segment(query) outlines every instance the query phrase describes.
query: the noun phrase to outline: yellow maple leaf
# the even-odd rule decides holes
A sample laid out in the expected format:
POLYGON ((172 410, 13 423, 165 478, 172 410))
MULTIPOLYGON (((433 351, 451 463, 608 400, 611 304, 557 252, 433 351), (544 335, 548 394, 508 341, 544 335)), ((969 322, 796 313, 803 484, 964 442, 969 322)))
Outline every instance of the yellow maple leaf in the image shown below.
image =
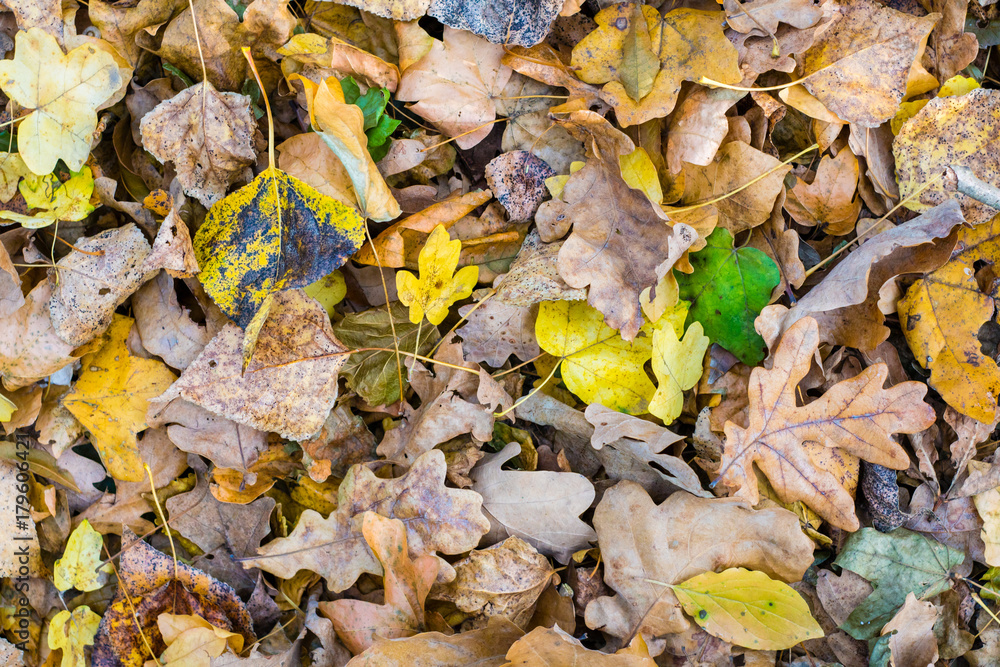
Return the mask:
POLYGON ((658 382, 658 387, 649 404, 649 412, 669 424, 680 415, 683 407, 683 392, 695 386, 702 375, 702 361, 710 341, 704 334, 701 323, 694 321, 681 338, 688 308, 685 301, 669 311, 657 322, 652 341, 652 367, 658 382))
POLYGON ((94 180, 90 167, 85 166, 78 172, 74 172, 66 182, 61 182, 53 173, 41 176, 32 175, 26 176, 19 185, 19 189, 29 208, 38 209, 34 215, 25 215, 10 211, 0 211, 0 217, 20 223, 23 227, 33 229, 49 226, 58 220, 67 221, 78 221, 87 217, 96 207, 90 203, 94 188, 94 180))
POLYGON ((97 111, 117 93, 125 83, 113 56, 90 43, 85 43, 64 54, 55 38, 38 27, 15 35, 15 59, 0 61, 0 88, 14 101, 22 107, 33 110, 19 123, 17 140, 20 156, 31 171, 39 175, 52 173, 61 158, 71 170, 79 171, 90 154, 92 137, 98 125, 97 111))
POLYGON ((74 588, 83 592, 95 591, 101 588, 107 581, 107 572, 111 568, 107 565, 101 567, 102 558, 101 553, 103 542, 102 535, 92 527, 88 520, 84 520, 71 534, 66 544, 63 557, 56 561, 54 568, 54 584, 61 592, 74 588))
POLYGON ((81 605, 72 611, 62 610, 52 619, 48 633, 48 647, 53 650, 62 649, 61 667, 86 667, 85 647, 92 644, 102 618, 85 605, 81 605))
POLYGON ((16 404, 11 401, 4 395, 0 393, 0 422, 8 422, 12 419, 13 414, 18 408, 16 404))
POLYGON ((470 296, 478 278, 478 266, 466 266, 456 273, 461 249, 461 240, 451 240, 448 232, 443 225, 438 225, 431 233, 424 247, 420 252, 418 259, 420 278, 403 269, 395 275, 399 300, 410 308, 409 317, 412 323, 419 323, 425 315, 430 323, 436 325, 445 319, 451 305, 457 301, 470 296))
POLYGON ((92 442, 100 453, 109 474, 117 480, 135 482, 143 480, 142 461, 138 451, 136 435, 146 428, 146 413, 149 400, 163 393, 177 377, 159 360, 136 358, 128 352, 125 341, 134 319, 116 314, 107 334, 109 339, 100 349, 83 357, 81 374, 71 393, 63 398, 63 405, 80 421, 90 434, 92 442))

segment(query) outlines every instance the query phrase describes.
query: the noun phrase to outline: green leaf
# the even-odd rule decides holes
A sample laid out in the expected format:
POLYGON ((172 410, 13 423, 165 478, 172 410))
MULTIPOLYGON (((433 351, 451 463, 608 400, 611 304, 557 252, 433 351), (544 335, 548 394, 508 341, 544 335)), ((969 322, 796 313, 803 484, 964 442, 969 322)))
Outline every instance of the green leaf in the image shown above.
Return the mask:
MULTIPOLYGON (((350 355, 339 374, 347 380, 348 386, 355 391, 371 406, 395 403, 400 397, 399 379, 394 351, 361 351, 350 355)), ((393 333, 386 308, 381 306, 362 312, 349 314, 332 329, 338 340, 351 349, 376 347, 393 350, 393 333)), ((411 353, 415 352, 417 326, 409 322, 407 308, 398 301, 391 304, 391 312, 400 351, 411 353)), ((431 350, 440 337, 435 327, 425 324, 421 332, 419 354, 426 354, 431 350)), ((405 391, 408 365, 412 357, 400 356, 404 389, 405 391)))
POLYGON ((383 115, 376 126, 367 132, 369 151, 374 147, 380 147, 386 144, 386 150, 388 150, 387 142, 390 136, 400 124, 399 120, 392 119, 383 115))
POLYGON ((764 358, 764 341, 754 328, 754 320, 768 302, 773 289, 780 281, 780 272, 776 264, 763 252, 754 248, 734 248, 732 235, 725 228, 718 228, 707 238, 708 246, 690 257, 694 272, 689 275, 675 272, 680 290, 680 297, 691 302, 688 324, 694 321, 701 322, 710 340, 721 345, 748 365, 755 366, 764 358))
POLYGON ((354 104, 361 95, 360 88, 356 81, 353 77, 349 76, 340 80, 342 90, 345 98, 345 102, 349 104, 354 104))
POLYGON ((343 265, 364 241, 364 221, 355 210, 275 168, 269 168, 261 173, 250 183, 212 206, 193 240, 200 271, 199 278, 220 309, 245 330, 270 295, 282 290, 307 286, 343 265))
POLYGON ((894 615, 911 592, 921 599, 936 595, 950 588, 950 572, 964 561, 964 553, 946 546, 923 535, 903 529, 882 533, 872 528, 863 528, 849 537, 835 564, 860 575, 871 582, 875 589, 851 614, 841 628, 856 639, 867 640, 878 636, 882 628, 894 615))
POLYGON ((805 600, 786 583, 770 579, 765 573, 741 568, 731 568, 719 573, 707 572, 671 587, 687 613, 710 634, 737 645, 759 650, 780 650, 789 648, 805 640, 821 637, 825 634, 813 617, 805 600))

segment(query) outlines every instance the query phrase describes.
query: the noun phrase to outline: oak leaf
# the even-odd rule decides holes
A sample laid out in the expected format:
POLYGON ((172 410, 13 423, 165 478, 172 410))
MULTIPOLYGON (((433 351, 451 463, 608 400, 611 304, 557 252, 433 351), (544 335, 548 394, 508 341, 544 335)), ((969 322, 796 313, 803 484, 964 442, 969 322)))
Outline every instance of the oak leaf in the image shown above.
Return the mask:
POLYGON ((551 628, 537 627, 512 645, 507 654, 507 661, 499 667, 559 667, 565 665, 573 665, 577 667, 654 667, 655 663, 651 657, 645 643, 640 639, 636 639, 629 646, 619 649, 614 655, 587 648, 577 639, 558 627, 551 628))
POLYGON ((433 124, 445 134, 455 138, 456 144, 463 149, 471 148, 483 140, 491 131, 491 123, 496 117, 496 106, 493 98, 498 97, 512 75, 512 69, 500 63, 504 52, 503 46, 491 43, 471 33, 444 27, 443 41, 434 40, 429 52, 403 71, 396 97, 402 101, 416 102, 408 108, 433 124))
POLYGON ((223 417, 265 432, 274 431, 287 438, 305 440, 320 430, 337 397, 337 373, 346 360, 345 349, 333 335, 328 313, 317 302, 299 290, 289 290, 275 295, 273 307, 260 332, 253 360, 243 373, 243 333, 236 325, 228 324, 214 337, 165 394, 158 397, 157 404, 164 407, 172 398, 180 397, 223 417))
POLYGON ((702 325, 698 322, 693 322, 684 332, 682 319, 672 322, 661 317, 653 333, 652 342, 652 361, 653 371, 658 383, 657 389, 650 401, 649 408, 650 413, 659 418, 666 424, 673 422, 682 412, 684 391, 691 389, 696 385, 702 374, 702 362, 709 345, 709 339, 703 333, 702 325))
POLYGON ((387 518, 405 518, 409 552, 414 558, 435 553, 458 554, 473 549, 490 526, 480 510, 482 500, 476 493, 444 487, 446 468, 443 452, 432 450, 416 460, 404 476, 394 479, 379 479, 363 464, 353 466, 339 487, 337 507, 326 519, 312 509, 303 512, 296 527, 287 538, 279 538, 264 545, 257 556, 244 562, 245 567, 256 567, 286 579, 307 568, 325 578, 330 589, 336 592, 347 590, 362 573, 380 574, 382 568, 362 537, 360 515, 373 509, 387 518))
POLYGON ((830 523, 846 530, 856 530, 860 525, 854 511, 854 500, 834 474, 821 467, 800 444, 809 441, 827 448, 838 448, 872 463, 895 469, 905 469, 909 464, 909 456, 891 437, 894 433, 918 433, 934 422, 934 410, 922 400, 927 386, 917 382, 903 382, 886 390, 882 388, 888 372, 884 363, 870 366, 854 377, 835 384, 820 398, 802 407, 797 405, 796 387, 808 371, 819 342, 817 322, 807 316, 786 331, 774 355, 772 369, 754 368, 750 377, 749 425, 744 428, 730 421, 725 424, 726 438, 722 455, 720 480, 736 491, 734 495, 756 505, 760 498, 754 464, 767 476, 783 502, 803 501, 830 523))
POLYGON ((624 480, 606 491, 595 512, 594 522, 605 565, 605 581, 618 595, 596 599, 587 606, 585 616, 588 627, 601 630, 615 637, 626 638, 641 633, 656 655, 662 651, 661 636, 684 631, 691 626, 672 591, 661 584, 679 583, 701 573, 736 567, 758 570, 773 578, 788 582, 799 581, 812 562, 813 544, 800 529, 797 517, 785 509, 753 510, 742 501, 734 498, 697 498, 683 492, 674 493, 657 507, 640 485, 624 480))
POLYGON ((167 499, 165 505, 172 528, 198 546, 203 552, 208 553, 224 548, 225 555, 231 558, 241 559, 255 554, 262 540, 270 530, 269 521, 275 502, 273 498, 261 497, 245 505, 219 502, 209 491, 209 486, 205 478, 199 478, 197 486, 192 490, 167 499))
POLYGON ((146 419, 151 427, 162 428, 172 443, 183 452, 189 452, 207 458, 220 468, 227 468, 247 472, 257 461, 260 455, 267 447, 267 434, 250 427, 222 417, 181 398, 175 398, 163 406, 160 400, 153 401, 146 419))
POLYGON ((494 297, 487 300, 479 306, 469 305, 459 308, 459 314, 466 318, 466 324, 456 332, 463 340, 463 350, 467 359, 477 362, 484 362, 495 368, 501 368, 511 354, 522 360, 532 359, 541 353, 535 334, 535 328, 538 306, 512 306, 494 297))
POLYGON ((602 98, 614 107, 618 121, 623 126, 635 125, 669 114, 673 109, 683 81, 707 77, 728 84, 738 83, 743 77, 739 70, 736 50, 723 34, 723 13, 678 8, 662 16, 652 6, 621 3, 601 10, 594 18, 599 27, 573 47, 572 64, 583 82, 603 85, 602 98))
POLYGON ((522 629, 502 617, 491 617, 487 626, 477 630, 471 630, 448 636, 439 632, 425 632, 410 637, 391 639, 379 639, 372 646, 349 662, 350 667, 394 667, 400 664, 406 664, 412 667, 458 667, 466 665, 475 665, 483 667, 500 667, 504 662, 504 656, 512 644, 524 634, 522 629))
POLYGON ((186 194, 199 200, 204 206, 209 207, 224 197, 228 187, 241 176, 256 159, 253 141, 256 124, 250 110, 251 98, 231 92, 219 92, 210 82, 206 81, 185 89, 170 99, 163 101, 141 119, 142 146, 162 163, 173 162, 177 171, 177 176, 186 194))
POLYGON ((365 512, 360 517, 365 540, 382 567, 385 592, 385 604, 379 605, 360 600, 345 599, 319 603, 319 610, 331 620, 337 633, 348 649, 357 655, 374 644, 377 638, 391 638, 411 636, 425 629, 425 616, 424 603, 438 572, 438 561, 431 555, 422 555, 411 560, 407 546, 407 529, 401 520, 384 517, 375 512, 365 512))
POLYGON ((855 227, 861 208, 861 200, 856 194, 858 182, 859 166, 857 158, 847 149, 842 149, 835 158, 824 156, 818 166, 814 180, 808 185, 800 180, 788 192, 784 207, 797 223, 808 226, 819 225, 825 233, 838 236, 850 233, 855 227))
MULTIPOLYGON (((642 324, 639 296, 642 290, 656 284, 664 262, 669 270, 671 256, 677 258, 699 238, 697 232, 688 225, 676 224, 671 229, 662 211, 641 192, 630 188, 623 179, 616 159, 611 163, 592 158, 584 168, 571 175, 562 192, 562 200, 547 201, 539 208, 536 218, 540 229, 572 221, 572 232, 559 251, 559 272, 566 283, 575 288, 589 287, 588 302, 603 313, 608 327, 620 330, 623 339, 634 340, 642 324)), ((563 234, 555 233, 551 237, 557 238, 563 234)))
POLYGON ((112 477, 125 482, 137 482, 143 479, 142 461, 135 436, 147 427, 146 416, 149 400, 163 394, 176 377, 162 362, 133 356, 126 347, 126 338, 135 320, 116 314, 108 333, 107 342, 98 350, 83 357, 83 369, 75 384, 72 392, 63 398, 63 405, 77 418, 90 434, 91 441, 100 453, 103 463, 112 477))
POLYGON ((483 507, 507 534, 519 537, 543 553, 565 563, 573 552, 586 548, 596 537, 592 529, 577 517, 593 503, 595 493, 592 483, 580 474, 563 472, 502 470, 503 464, 520 454, 521 448, 518 443, 509 443, 499 453, 488 455, 472 470, 473 490, 482 496, 483 507))
POLYGON ((857 0, 838 6, 840 17, 818 35, 812 47, 799 57, 799 75, 808 91, 841 119, 868 128, 876 127, 894 115, 907 90, 907 79, 924 41, 939 18, 939 14, 916 17, 876 3, 871 0, 857 0))
POLYGON ((60 158, 73 172, 81 170, 90 153, 92 136, 98 125, 97 111, 112 99, 125 84, 112 54, 86 42, 65 54, 54 37, 36 27, 15 35, 15 59, 0 62, 0 88, 23 108, 32 110, 18 126, 18 151, 28 168, 37 175, 51 174, 60 158))

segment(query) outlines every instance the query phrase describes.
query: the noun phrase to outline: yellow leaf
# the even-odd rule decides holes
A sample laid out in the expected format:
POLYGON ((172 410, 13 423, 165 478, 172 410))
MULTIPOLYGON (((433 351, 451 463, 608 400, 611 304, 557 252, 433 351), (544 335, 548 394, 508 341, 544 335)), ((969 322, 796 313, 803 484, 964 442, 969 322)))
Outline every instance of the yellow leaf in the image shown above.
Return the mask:
POLYGON ((335 306, 345 298, 347 290, 343 274, 339 271, 334 271, 328 275, 305 287, 304 290, 307 295, 317 300, 332 318, 335 306))
MULTIPOLYGON (((973 498, 976 509, 983 521, 983 526, 980 535, 985 545, 984 556, 985 563, 993 567, 1000 565, 1000 488, 994 488, 974 496, 973 498)), ((970 472, 972 472, 972 464, 987 465, 973 461, 970 464, 970 472)))
POLYGON ((730 568, 720 573, 706 572, 671 587, 686 612, 710 634, 733 644, 759 650, 784 650, 808 639, 823 637, 824 633, 813 617, 805 600, 786 583, 770 579, 765 573, 741 568, 730 568))
POLYGON ((217 627, 200 617, 192 615, 173 614, 164 612, 157 617, 157 625, 168 648, 160 655, 160 662, 165 667, 208 667, 212 659, 221 656, 230 646, 236 654, 243 650, 244 636, 217 627))
POLYGON ((258 175, 252 182, 213 205, 194 238, 194 247, 201 271, 199 278, 220 309, 242 328, 246 329, 269 296, 279 291, 308 285, 343 265, 360 246, 364 238, 364 221, 353 208, 324 195, 301 181, 275 168, 269 168, 258 175))
POLYGON ((536 336, 541 348, 552 355, 563 358, 561 373, 566 386, 585 403, 599 403, 609 408, 630 414, 646 413, 655 388, 642 366, 650 359, 652 351, 649 325, 644 325, 633 342, 625 342, 618 333, 605 324, 603 315, 585 302, 541 302, 536 322, 536 336))
POLYGON ((17 405, 11 401, 4 395, 0 393, 0 422, 9 422, 11 419, 13 414, 17 409, 17 405))
MULTIPOLYGON (((18 183, 21 178, 32 174, 32 172, 28 169, 20 155, 16 153, 0 152, 0 201, 8 203, 17 191, 18 183)), ((0 148, 6 148, 6 146, 0 146, 0 148)))
POLYGON ((52 620, 49 627, 48 638, 49 648, 53 650, 62 649, 62 656, 61 667, 86 667, 85 654, 85 647, 93 644, 95 636, 102 618, 96 614, 86 605, 81 605, 71 612, 64 610, 59 612, 52 620))
POLYGON ((452 241, 443 225, 438 225, 431 233, 419 255, 420 278, 403 269, 395 275, 399 300, 410 308, 409 319, 415 324, 420 322, 425 315, 430 323, 436 325, 443 321, 452 303, 470 296, 477 280, 479 270, 477 266, 465 266, 455 274, 461 250, 461 241, 452 241))
POLYGON ((61 592, 74 588, 83 592, 99 590, 107 581, 107 572, 111 569, 108 564, 101 567, 103 540, 101 534, 92 527, 88 520, 84 520, 71 534, 66 544, 63 557, 56 561, 54 569, 54 584, 61 592))
POLYGON ((660 205, 664 199, 656 168, 645 149, 638 147, 630 153, 619 156, 619 163, 623 178, 629 187, 642 191, 654 205, 660 205))
POLYGON ((367 149, 367 137, 364 130, 364 114, 359 106, 352 104, 346 104, 339 81, 332 76, 317 86, 306 78, 294 76, 305 85, 308 100, 310 117, 319 135, 339 159, 350 177, 358 203, 363 214, 375 221, 387 221, 399 216, 402 211, 378 170, 367 149))
POLYGON ((637 8, 634 3, 622 3, 602 9, 595 17, 598 27, 575 46, 572 53, 572 65, 581 81, 593 84, 604 84, 601 97, 615 108, 617 119, 622 126, 629 126, 668 115, 673 109, 684 80, 696 80, 703 76, 723 83, 734 84, 741 81, 737 50, 724 35, 725 13, 676 8, 662 17, 656 8, 646 5, 637 8), (646 83, 650 64, 642 47, 648 40, 652 54, 658 54, 658 69, 651 84, 646 83), (637 99, 632 96, 649 91, 637 99))
POLYGON ((92 137, 97 127, 98 120, 96 111, 112 98, 125 83, 112 55, 90 43, 85 43, 64 54, 55 38, 39 28, 32 28, 15 36, 15 59, 0 61, 0 88, 21 107, 34 110, 19 124, 17 134, 19 153, 29 169, 37 175, 51 174, 60 158, 72 170, 79 171, 90 154, 92 137))
POLYGON ((0 211, 0 217, 12 220, 27 228, 42 228, 50 225, 58 220, 67 221, 78 221, 83 219, 95 209, 90 200, 94 189, 94 181, 90 167, 84 167, 78 172, 72 173, 70 178, 62 184, 54 174, 41 176, 29 175, 20 182, 19 189, 29 208, 40 210, 32 215, 19 214, 11 211, 0 211))
POLYGON ((85 355, 82 360, 82 370, 72 392, 63 398, 63 404, 86 428, 110 475, 120 481, 138 482, 143 479, 143 463, 138 451, 136 435, 146 428, 146 413, 149 400, 162 394, 176 378, 166 365, 157 360, 134 357, 129 353, 125 342, 133 323, 133 319, 116 314, 107 334, 108 340, 98 351, 85 355))
MULTIPOLYGON (((973 78, 956 75, 943 83, 935 97, 940 98, 961 96, 981 87, 977 81, 973 78)), ((914 116, 929 103, 929 98, 901 103, 895 115, 891 120, 891 129, 894 135, 898 135, 904 123, 914 116)))
POLYGON ((652 351, 652 366, 659 385, 649 404, 649 412, 669 424, 681 414, 683 403, 683 392, 695 386, 702 375, 702 361, 710 341, 703 333, 702 325, 698 322, 693 322, 681 340, 678 332, 682 330, 684 319, 688 312, 685 304, 674 309, 682 314, 679 321, 680 327, 674 325, 669 321, 670 315, 669 311, 657 325, 653 334, 652 351))

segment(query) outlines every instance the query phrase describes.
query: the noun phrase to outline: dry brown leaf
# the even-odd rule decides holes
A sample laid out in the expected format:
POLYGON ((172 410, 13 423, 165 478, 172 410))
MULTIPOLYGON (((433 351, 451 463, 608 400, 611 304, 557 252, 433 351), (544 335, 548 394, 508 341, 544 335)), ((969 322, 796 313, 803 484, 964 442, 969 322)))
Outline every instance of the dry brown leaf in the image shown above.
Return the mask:
POLYGON ((222 503, 215 499, 209 491, 209 485, 203 477, 199 477, 197 485, 193 490, 167 499, 165 504, 171 528, 193 542, 204 552, 212 552, 224 547, 226 555, 239 559, 253 556, 259 548, 261 540, 270 532, 269 519, 276 502, 273 498, 261 497, 246 505, 222 503))
POLYGON ((230 323, 217 334, 170 388, 156 402, 162 405, 179 396, 225 418, 262 431, 275 431, 284 437, 299 440, 308 439, 320 430, 337 397, 337 373, 346 360, 345 349, 333 335, 329 316, 321 305, 298 289, 277 292, 269 315, 259 334, 255 354, 244 374, 243 369, 243 330, 230 323))
POLYGON ((173 162, 177 171, 177 176, 187 195, 194 197, 207 207, 222 199, 228 187, 247 172, 247 167, 257 159, 252 139, 257 125, 250 111, 251 101, 249 97, 229 92, 220 92, 208 81, 187 88, 172 98, 161 103, 141 119, 142 146, 162 163, 173 162))
POLYGON ((49 282, 53 293, 49 301, 49 311, 54 329, 60 338, 71 345, 78 346, 88 342, 106 330, 111 323, 115 311, 146 279, 143 264, 151 248, 137 225, 129 224, 75 242, 76 248, 56 264, 56 268, 50 271, 49 282))
POLYGON ((317 84, 331 76, 335 76, 339 80, 349 76, 369 87, 383 87, 395 93, 399 80, 399 71, 396 66, 359 47, 332 36, 328 40, 311 33, 305 33, 293 37, 291 41, 278 49, 278 53, 285 56, 282 60, 282 70, 287 80, 293 74, 299 74, 317 84))
POLYGON ((0 244, 0 317, 10 316, 23 306, 25 302, 21 289, 21 280, 16 268, 13 264, 8 253, 3 244, 0 244))
POLYGON ((485 628, 490 618, 500 616, 525 629, 534 611, 536 602, 555 572, 546 558, 538 553, 532 546, 515 536, 482 550, 473 550, 465 559, 454 564, 456 579, 446 584, 434 586, 430 594, 431 599, 453 602, 461 611, 471 615, 471 628, 485 628))
POLYGON ((592 528, 577 517, 593 503, 595 492, 591 481, 579 474, 542 471, 528 472, 502 469, 503 464, 520 454, 521 448, 518 443, 510 443, 498 453, 486 456, 472 471, 473 490, 482 496, 483 507, 490 518, 500 524, 500 532, 520 537, 543 553, 552 556, 561 562, 566 562, 572 553, 589 546, 596 536, 592 528))
POLYGON ((781 281, 774 291, 784 292, 790 286, 796 288, 801 287, 806 278, 805 267, 799 255, 800 236, 794 229, 788 229, 783 210, 785 195, 781 193, 775 203, 775 207, 768 221, 752 230, 746 245, 762 251, 774 260, 781 272, 781 281))
POLYGON ((771 173, 738 193, 714 204, 719 214, 718 226, 727 228, 733 235, 762 224, 769 219, 776 199, 783 188, 784 175, 790 170, 790 166, 781 166, 777 159, 741 141, 733 141, 726 144, 720 149, 713 162, 706 167, 690 166, 684 168, 684 187, 683 204, 700 203, 731 192, 773 169, 771 173))
POLYGON ((625 340, 634 340, 643 322, 639 296, 644 289, 658 283, 658 268, 672 266, 671 256, 678 257, 699 238, 697 232, 687 225, 677 224, 671 231, 663 213, 641 191, 630 188, 623 179, 616 159, 614 164, 591 158, 584 168, 571 175, 562 192, 562 200, 547 201, 539 208, 536 218, 542 237, 553 239, 562 235, 552 231, 572 225, 572 232, 559 251, 559 274, 573 288, 589 287, 588 302, 603 313, 608 326, 619 331, 625 340))
POLYGON ((176 397, 164 406, 157 404, 152 404, 147 422, 154 427, 165 427, 165 432, 178 449, 205 457, 221 468, 235 469, 245 472, 257 461, 259 456, 267 447, 267 434, 247 426, 218 416, 199 406, 176 397))
POLYGON ((349 175, 341 162, 316 132, 310 132, 293 136, 277 146, 279 152, 278 165, 281 170, 313 187, 319 191, 343 203, 357 208, 358 204, 349 175))
POLYGON ((820 226, 821 230, 830 235, 841 236, 852 232, 861 210, 861 200, 856 195, 859 171, 858 159, 848 150, 843 148, 834 159, 825 155, 819 164, 814 180, 809 185, 800 180, 789 190, 784 206, 795 221, 806 226, 820 226))
POLYGON ((361 417, 353 413, 349 407, 343 404, 335 407, 331 412, 317 438, 301 443, 303 451, 313 460, 309 468, 310 477, 315 481, 322 482, 331 474, 338 478, 345 476, 348 469, 354 464, 367 462, 376 458, 375 450, 376 440, 361 417))
POLYGON ((666 160, 672 174, 680 174, 684 163, 705 166, 711 164, 718 150, 729 131, 729 124, 726 112, 745 96, 746 92, 723 89, 714 89, 694 86, 682 99, 670 117, 667 134, 666 160))
POLYGON ((821 341, 871 351, 889 336, 889 330, 883 325, 884 317, 877 304, 879 290, 885 283, 901 273, 922 273, 932 271, 946 262, 950 257, 956 241, 950 232, 965 221, 956 202, 948 202, 917 218, 870 237, 852 251, 826 275, 824 279, 790 309, 780 305, 766 306, 758 320, 758 329, 772 350, 781 334, 803 317, 812 317, 818 321, 821 341))
POLYGON ((25 386, 50 375, 71 363, 81 355, 74 355, 75 346, 66 343, 56 332, 49 313, 49 303, 53 292, 49 281, 41 281, 25 298, 25 304, 11 315, 0 319, 0 376, 5 387, 12 390, 25 386))
POLYGON ((764 29, 774 33, 778 28, 780 22, 797 28, 807 28, 815 24, 822 18, 823 9, 810 0, 748 0, 741 2, 734 0, 724 0, 723 5, 726 12, 728 26, 741 33, 748 33, 764 29))
POLYGON ((500 368, 511 354, 524 361, 537 357, 541 352, 535 334, 535 322, 538 310, 538 305, 522 306, 513 306, 503 302, 494 296, 478 307, 471 305, 460 307, 459 312, 468 322, 456 332, 462 339, 464 355, 467 359, 478 363, 483 362, 495 368, 500 368))
POLYGON ((28 510, 23 499, 18 499, 18 467, 14 461, 0 460, 0 509, 4 513, 0 523, 0 529, 5 538, 0 546, 0 576, 11 578, 18 576, 18 570, 21 565, 27 565, 30 576, 41 576, 44 566, 41 559, 41 552, 38 541, 35 523, 25 516, 28 510), (18 552, 27 553, 27 563, 19 562, 18 552))
POLYGON ((88 6, 90 19, 99 30, 102 38, 111 43, 133 68, 137 65, 142 49, 136 44, 135 37, 142 30, 155 27, 167 22, 172 16, 187 5, 183 0, 140 0, 132 6, 123 6, 119 3, 106 0, 97 0, 88 6))
POLYGON ((482 499, 475 492, 451 489, 444 486, 446 467, 444 456, 439 450, 432 450, 418 459, 404 476, 394 479, 379 479, 364 465, 353 466, 339 487, 337 509, 325 519, 314 510, 305 510, 289 536, 271 541, 261 548, 257 557, 244 562, 244 567, 256 567, 286 579, 306 568, 326 578, 329 589, 339 592, 349 588, 362 573, 381 574, 381 567, 362 537, 360 517, 365 511, 374 510, 386 517, 406 519, 407 541, 411 556, 417 557, 436 553, 459 554, 473 549, 490 526, 480 510, 482 499))
POLYGON ((187 225, 178 214, 176 208, 172 208, 160 225, 153 243, 151 251, 145 260, 143 268, 146 273, 158 269, 165 269, 169 275, 175 278, 189 278, 195 276, 199 271, 192 240, 187 225))
POLYGON ((808 77, 802 83, 814 96, 842 120, 872 129, 894 116, 906 90, 910 71, 925 39, 940 17, 939 13, 917 17, 881 5, 871 0, 854 0, 836 6, 841 16, 830 24, 818 35, 812 47, 799 57, 799 78, 808 77))
POLYGON ((1 423, 4 433, 8 436, 23 427, 30 427, 35 421, 42 406, 42 389, 37 385, 32 385, 13 392, 4 392, 0 391, 0 395, 12 403, 15 407, 13 416, 7 421, 1 423))
POLYGON ((894 667, 922 667, 935 664, 939 656, 937 639, 933 631, 941 609, 928 601, 919 601, 911 591, 906 597, 904 604, 896 614, 881 630, 881 636, 889 636, 890 664, 894 667))
MULTIPOLYGON (((143 535, 154 528, 154 524, 141 517, 154 509, 151 499, 151 490, 148 478, 138 482, 117 482, 115 493, 106 493, 96 502, 73 519, 78 523, 86 519, 101 533, 122 534, 123 525, 143 535)), ((150 466, 156 488, 161 489, 171 484, 187 467, 187 457, 174 446, 164 431, 157 429, 147 429, 138 444, 139 458, 150 466)))
POLYGON ((536 229, 528 233, 523 243, 521 250, 506 274, 494 281, 497 292, 493 300, 512 306, 529 306, 545 301, 565 300, 572 301, 585 299, 587 294, 585 289, 569 287, 559 273, 558 258, 564 242, 545 243, 541 241, 538 230, 536 229))
POLYGON ((940 82, 944 82, 959 73, 975 60, 979 52, 979 43, 975 34, 965 32, 968 4, 955 0, 930 0, 923 6, 930 12, 941 13, 941 18, 931 33, 931 48, 925 53, 924 64, 940 82))
POLYGON ((800 445, 805 440, 823 447, 839 449, 870 462, 893 469, 907 469, 910 457, 891 437, 896 433, 916 433, 931 425, 935 418, 933 409, 922 400, 928 388, 921 382, 904 382, 883 390, 888 371, 885 363, 870 366, 856 376, 837 383, 820 398, 800 408, 797 404, 796 387, 808 371, 819 342, 818 326, 812 317, 804 317, 785 332, 774 354, 772 369, 758 367, 750 373, 749 426, 744 428, 728 421, 719 479, 739 497, 754 505, 760 500, 754 464, 764 473, 783 502, 803 501, 830 523, 846 530, 857 530, 860 525, 855 512, 854 500, 835 475, 800 445))
POLYGON ((507 661, 500 667, 561 667, 567 665, 578 667, 652 667, 656 665, 645 646, 640 643, 620 649, 613 655, 585 648, 580 641, 559 628, 545 628, 539 627, 513 644, 507 654, 507 661))
POLYGON ((423 633, 406 638, 380 639, 371 647, 348 663, 349 667, 396 667, 403 664, 413 667, 464 667, 471 664, 477 667, 501 667, 506 661, 504 657, 511 645, 524 634, 522 629, 501 617, 491 617, 489 624, 483 628, 450 635, 434 632, 423 633))
POLYGON ((492 130, 492 122, 496 117, 496 108, 493 98, 499 96, 510 78, 512 70, 500 62, 504 52, 503 46, 491 43, 471 33, 444 27, 443 41, 434 40, 429 52, 404 70, 395 97, 402 101, 416 102, 408 108, 433 124, 447 136, 456 137, 456 144, 463 149, 471 148, 484 139, 492 130))
POLYGON ((801 530, 796 515, 784 509, 753 510, 739 499, 701 499, 679 491, 657 506, 638 484, 624 481, 606 491, 595 512, 594 520, 605 568, 605 582, 616 592, 617 596, 599 598, 588 605, 585 616, 588 627, 601 630, 615 637, 628 638, 640 632, 656 655, 663 650, 662 636, 686 630, 690 625, 671 589, 648 580, 669 584, 681 582, 701 573, 735 567, 757 570, 787 582, 799 581, 812 562, 814 544, 801 530))
POLYGON ((485 176, 488 186, 513 221, 527 221, 531 219, 547 193, 545 186, 545 179, 557 175, 555 171, 541 159, 526 151, 512 151, 503 153, 492 160, 486 165, 485 176))
POLYGON ((206 327, 193 321, 188 310, 179 304, 173 281, 166 271, 160 271, 154 279, 144 284, 133 296, 131 302, 138 332, 144 348, 152 354, 158 356, 171 367, 181 370, 186 369, 210 341, 211 337, 206 327))

